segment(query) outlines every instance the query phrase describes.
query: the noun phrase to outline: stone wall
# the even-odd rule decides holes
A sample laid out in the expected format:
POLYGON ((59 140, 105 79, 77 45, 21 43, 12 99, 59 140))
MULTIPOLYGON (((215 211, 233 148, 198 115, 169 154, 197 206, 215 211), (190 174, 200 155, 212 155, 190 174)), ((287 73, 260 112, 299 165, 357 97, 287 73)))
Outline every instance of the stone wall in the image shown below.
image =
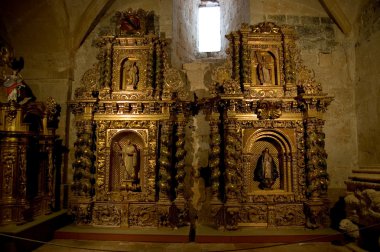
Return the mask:
POLYGON ((197 47, 196 39, 197 35, 198 6, 199 5, 198 1, 191 1, 181 0, 179 1, 173 1, 173 34, 174 34, 172 42, 172 62, 173 66, 180 69, 183 62, 190 62, 196 59, 195 58, 197 47))
POLYGON ((380 167, 380 130, 379 126, 380 120, 380 73, 379 69, 380 55, 380 51, 379 47, 380 41, 380 0, 373 0, 364 6, 363 10, 359 18, 359 37, 356 45, 357 65, 356 63, 357 82, 355 87, 356 97, 357 122, 358 126, 358 144, 359 158, 358 162, 361 167, 375 166, 380 167))

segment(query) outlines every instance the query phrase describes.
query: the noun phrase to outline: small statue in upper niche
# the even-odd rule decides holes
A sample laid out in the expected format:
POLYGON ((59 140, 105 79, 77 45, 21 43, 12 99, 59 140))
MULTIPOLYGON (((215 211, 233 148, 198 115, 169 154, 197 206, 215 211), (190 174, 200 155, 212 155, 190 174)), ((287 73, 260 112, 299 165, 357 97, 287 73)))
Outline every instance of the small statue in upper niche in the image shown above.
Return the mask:
POLYGON ((8 61, 10 62, 6 62, 8 66, 8 69, 13 72, 10 74, 6 74, 4 70, 3 75, 2 81, 6 91, 8 98, 7 97, 8 102, 14 101, 20 104, 24 104, 30 101, 36 100, 30 88, 24 81, 20 73, 24 66, 24 61, 22 57, 18 58, 20 59, 12 58, 8 61))
POLYGON ((137 85, 139 81, 139 69, 137 66, 136 62, 131 63, 127 63, 127 61, 126 64, 124 64, 123 72, 123 76, 121 88, 123 90, 135 90, 137 89, 137 85))
POLYGON ((269 152, 269 148, 265 148, 262 153, 258 160, 254 173, 254 181, 256 181, 260 182, 259 187, 261 189, 271 189, 273 185, 278 177, 278 171, 275 163, 273 158, 269 152))
POLYGON ((267 52, 260 52, 256 51, 255 54, 256 64, 256 73, 260 84, 262 85, 269 84, 273 84, 272 81, 273 62, 273 59, 271 55, 267 52))

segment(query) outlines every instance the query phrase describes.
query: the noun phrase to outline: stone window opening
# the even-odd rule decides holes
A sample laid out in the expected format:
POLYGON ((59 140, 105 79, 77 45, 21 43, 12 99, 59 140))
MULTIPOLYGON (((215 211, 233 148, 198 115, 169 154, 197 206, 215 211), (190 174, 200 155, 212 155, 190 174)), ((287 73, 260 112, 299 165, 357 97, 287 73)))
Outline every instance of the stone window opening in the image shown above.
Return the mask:
POLYGON ((219 52, 221 49, 221 28, 220 5, 218 0, 201 0, 198 11, 199 11, 198 16, 198 51, 201 53, 206 53, 219 52))

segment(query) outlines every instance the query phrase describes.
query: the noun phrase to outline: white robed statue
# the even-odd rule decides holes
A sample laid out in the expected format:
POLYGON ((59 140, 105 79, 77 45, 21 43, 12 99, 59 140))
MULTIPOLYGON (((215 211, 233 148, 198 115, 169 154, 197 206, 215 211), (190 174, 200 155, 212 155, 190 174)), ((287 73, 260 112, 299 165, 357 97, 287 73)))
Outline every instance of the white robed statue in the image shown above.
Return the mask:
POLYGON ((125 171, 125 178, 126 180, 130 180, 137 179, 135 175, 137 170, 138 170, 138 151, 134 145, 132 144, 130 140, 127 140, 126 145, 122 147, 122 158, 123 162, 122 163, 124 167, 125 171))

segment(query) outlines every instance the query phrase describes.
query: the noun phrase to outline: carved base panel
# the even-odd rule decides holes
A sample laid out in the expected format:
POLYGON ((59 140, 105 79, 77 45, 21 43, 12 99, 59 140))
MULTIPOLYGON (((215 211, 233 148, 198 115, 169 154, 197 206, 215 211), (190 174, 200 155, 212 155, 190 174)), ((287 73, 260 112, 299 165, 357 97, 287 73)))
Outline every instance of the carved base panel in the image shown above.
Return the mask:
POLYGON ((157 209, 155 204, 130 204, 128 208, 128 226, 133 227, 158 227, 157 209))
POLYGON ((183 204, 174 205, 169 202, 167 204, 145 203, 138 202, 128 203, 106 202, 95 202, 91 214, 92 220, 91 224, 95 226, 122 227, 140 228, 159 227, 170 227, 175 228, 189 224, 188 211, 183 204))
POLYGON ((33 210, 33 216, 37 216, 51 213, 52 211, 51 207, 52 202, 51 199, 50 199, 46 197, 36 197, 30 204, 30 205, 33 210))
POLYGON ((24 219, 23 215, 25 206, 15 205, 9 205, 7 206, 0 206, 0 212, 1 220, 0 225, 5 225, 11 223, 19 223, 24 221, 24 219))
POLYGON ((327 200, 322 201, 322 200, 316 201, 318 200, 309 200, 309 201, 305 203, 305 211, 307 216, 306 223, 306 227, 311 229, 315 229, 329 226, 329 222, 328 218, 329 214, 329 201, 327 200))
POLYGON ((275 227, 284 226, 304 226, 306 221, 303 204, 244 204, 238 207, 238 221, 237 225, 240 226, 264 227, 271 226, 275 227))
POLYGON ((184 206, 185 205, 180 203, 178 204, 170 204, 170 202, 166 203, 168 204, 158 204, 157 207, 157 211, 158 221, 159 227, 166 227, 177 228, 186 225, 188 225, 189 221, 189 214, 188 209, 184 206))
POLYGON ((75 223, 79 225, 86 224, 90 224, 92 219, 92 212, 93 204, 90 199, 84 197, 78 196, 72 196, 69 208, 69 213, 73 216, 75 223))

